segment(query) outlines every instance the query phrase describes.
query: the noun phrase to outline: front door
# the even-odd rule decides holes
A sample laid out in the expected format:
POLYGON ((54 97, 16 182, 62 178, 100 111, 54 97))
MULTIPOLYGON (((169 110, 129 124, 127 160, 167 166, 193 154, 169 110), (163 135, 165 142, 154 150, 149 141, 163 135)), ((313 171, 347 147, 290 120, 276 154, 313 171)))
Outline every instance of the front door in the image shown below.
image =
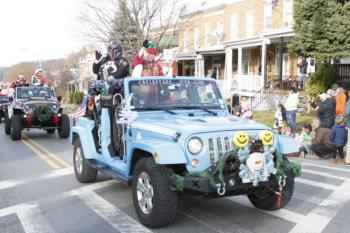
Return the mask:
POLYGON ((220 79, 221 75, 221 60, 219 59, 213 59, 213 73, 217 74, 216 75, 215 79, 218 79, 216 80, 220 79))

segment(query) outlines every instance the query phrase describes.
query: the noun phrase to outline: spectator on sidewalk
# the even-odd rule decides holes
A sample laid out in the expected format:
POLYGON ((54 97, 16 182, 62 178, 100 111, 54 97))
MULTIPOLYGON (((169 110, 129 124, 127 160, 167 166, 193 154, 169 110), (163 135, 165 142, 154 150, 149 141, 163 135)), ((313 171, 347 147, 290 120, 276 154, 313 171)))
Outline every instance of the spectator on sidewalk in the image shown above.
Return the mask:
POLYGON ((312 130, 312 128, 311 124, 305 124, 303 127, 302 131, 299 137, 295 139, 299 142, 300 148, 300 152, 304 154, 311 154, 311 144, 312 140, 314 137, 312 130))
POLYGON ((343 116, 342 115, 338 116, 337 116, 335 121, 336 125, 332 127, 331 136, 331 140, 333 145, 336 150, 337 153, 333 155, 333 158, 332 163, 336 164, 339 163, 344 163, 344 153, 343 149, 347 142, 347 130, 344 124, 345 121, 343 116))
POLYGON ((310 149, 318 156, 322 159, 327 159, 334 156, 335 152, 336 153, 333 147, 333 145, 331 141, 331 133, 330 129, 322 127, 320 124, 320 120, 316 119, 313 123, 313 128, 315 132, 315 135, 311 142, 311 145, 310 149))
POLYGON ((334 98, 330 96, 325 93, 323 93, 319 96, 321 101, 319 104, 316 109, 317 111, 317 115, 321 123, 321 126, 325 128, 331 129, 334 124, 335 116, 336 105, 335 100, 334 98))
POLYGON ((290 127, 293 136, 295 134, 297 129, 296 122, 297 107, 299 102, 299 95, 296 90, 296 88, 292 88, 292 89, 287 99, 285 104, 286 110, 287 119, 288 127, 290 127))
POLYGON ((281 104, 279 104, 275 113, 275 119, 273 127, 279 134, 281 134, 283 130, 286 125, 287 120, 286 111, 283 105, 281 104))
POLYGON ((336 116, 343 115, 346 107, 346 96, 345 91, 342 87, 338 87, 336 90, 335 101, 336 99, 336 116))

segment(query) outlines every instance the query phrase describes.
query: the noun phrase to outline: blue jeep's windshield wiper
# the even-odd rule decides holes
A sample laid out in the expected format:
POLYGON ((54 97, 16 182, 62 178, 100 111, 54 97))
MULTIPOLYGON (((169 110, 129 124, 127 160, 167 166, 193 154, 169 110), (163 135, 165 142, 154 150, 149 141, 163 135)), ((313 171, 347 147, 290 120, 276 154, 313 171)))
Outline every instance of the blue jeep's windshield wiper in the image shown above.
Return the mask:
POLYGON ((176 106, 173 108, 180 109, 199 109, 208 113, 213 114, 211 115, 217 116, 217 112, 213 111, 203 107, 199 106, 176 106))
POLYGON ((157 107, 145 107, 143 108, 136 108, 136 110, 145 111, 164 111, 173 115, 176 115, 177 113, 168 109, 161 108, 157 107))

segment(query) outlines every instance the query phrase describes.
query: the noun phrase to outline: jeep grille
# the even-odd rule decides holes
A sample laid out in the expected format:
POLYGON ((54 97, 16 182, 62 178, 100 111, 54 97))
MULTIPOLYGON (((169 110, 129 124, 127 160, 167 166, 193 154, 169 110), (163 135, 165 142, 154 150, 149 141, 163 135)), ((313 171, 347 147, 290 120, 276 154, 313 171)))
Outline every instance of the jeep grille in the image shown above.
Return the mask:
POLYGON ((210 163, 213 164, 217 162, 220 156, 221 156, 225 153, 230 151, 231 150, 231 146, 229 137, 225 137, 223 138, 219 137, 215 139, 211 138, 208 139, 209 150, 210 156, 210 163))

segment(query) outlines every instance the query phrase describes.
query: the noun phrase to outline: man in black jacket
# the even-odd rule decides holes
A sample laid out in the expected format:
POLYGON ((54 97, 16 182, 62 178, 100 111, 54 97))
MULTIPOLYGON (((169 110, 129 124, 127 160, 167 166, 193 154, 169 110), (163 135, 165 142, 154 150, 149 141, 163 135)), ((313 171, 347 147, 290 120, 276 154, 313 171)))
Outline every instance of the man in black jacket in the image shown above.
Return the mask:
MULTIPOLYGON (((100 52, 96 51, 95 56, 96 60, 92 67, 93 71, 97 76, 97 80, 104 80, 108 81, 109 85, 108 94, 113 95, 117 93, 123 94, 123 82, 124 78, 128 76, 130 68, 129 63, 123 56, 123 50, 120 41, 112 40, 107 47, 108 54, 106 56, 102 56, 100 52)), ((111 122, 111 143, 108 148, 111 156, 120 155, 124 155, 124 150, 122 140, 122 134, 123 134, 114 119, 117 117, 115 107, 109 109, 109 114, 111 122)))
POLYGON ((106 56, 102 56, 101 52, 96 51, 95 56, 96 60, 92 67, 93 73, 97 75, 97 80, 107 80, 110 86, 109 89, 109 94, 114 94, 119 90, 122 79, 128 76, 130 68, 129 63, 126 58, 123 57, 123 51, 121 43, 116 40, 112 40, 107 47, 108 54, 106 56))
POLYGON ((336 103, 334 97, 327 95, 329 94, 323 93, 320 96, 321 103, 319 105, 316 109, 317 109, 317 114, 319 119, 321 123, 321 127, 331 129, 334 124, 335 118, 336 103))

